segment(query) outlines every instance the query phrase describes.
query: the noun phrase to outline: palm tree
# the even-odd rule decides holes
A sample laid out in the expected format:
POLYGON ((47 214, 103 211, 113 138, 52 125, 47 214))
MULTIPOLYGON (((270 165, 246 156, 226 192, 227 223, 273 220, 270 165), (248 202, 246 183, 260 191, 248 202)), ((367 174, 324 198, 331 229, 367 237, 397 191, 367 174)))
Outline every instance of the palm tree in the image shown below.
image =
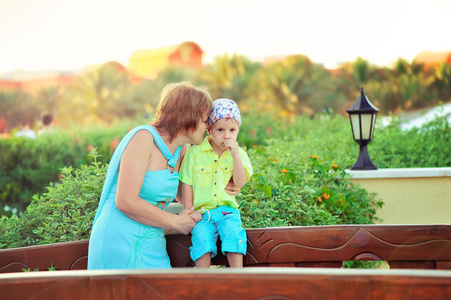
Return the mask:
POLYGON ((260 63, 253 62, 241 55, 233 54, 229 57, 228 53, 215 58, 213 63, 206 65, 204 69, 199 71, 198 80, 208 86, 213 98, 229 98, 239 102, 247 98, 247 90, 250 84, 251 80, 254 76, 256 72, 260 67, 260 63))
POLYGON ((289 56, 281 60, 270 63, 258 72, 251 85, 252 91, 252 96, 263 109, 267 110, 274 106, 281 108, 284 114, 300 114, 304 113, 312 116, 316 112, 320 111, 325 104, 330 105, 333 103, 327 103, 331 90, 329 75, 323 67, 313 64, 310 59, 302 55, 289 56))
POLYGON ((74 117, 84 119, 85 123, 102 122, 100 121, 110 122, 117 117, 128 116, 128 106, 131 102, 131 82, 128 74, 124 67, 114 62, 103 64, 103 65, 96 69, 86 72, 76 80, 76 84, 68 91, 69 96, 62 105, 66 106, 66 113, 71 113, 74 117))

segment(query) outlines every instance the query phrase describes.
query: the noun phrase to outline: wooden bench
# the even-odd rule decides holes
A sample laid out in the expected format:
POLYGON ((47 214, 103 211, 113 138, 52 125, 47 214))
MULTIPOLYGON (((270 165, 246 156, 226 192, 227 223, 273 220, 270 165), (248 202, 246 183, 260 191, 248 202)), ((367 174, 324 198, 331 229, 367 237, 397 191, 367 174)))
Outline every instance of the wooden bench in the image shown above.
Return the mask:
POLYGON ((35 300, 60 299, 76 300, 93 299, 99 300, 150 299, 233 299, 239 300, 248 299, 338 299, 355 300, 370 299, 396 299, 441 300, 450 299, 451 291, 451 271, 435 270, 380 270, 309 268, 275 268, 211 269, 207 270, 188 268, 178 268, 170 270, 136 270, 74 271, 17 273, 0 274, 0 298, 7 300, 31 299, 35 300))
MULTIPOLYGON (((451 225, 336 225, 332 226, 309 226, 247 229, 248 243, 248 250, 243 263, 247 267, 326 267, 341 268, 344 261, 359 260, 376 260, 387 261, 391 268, 430 269, 451 269, 451 225)), ((20 272, 24 269, 46 271, 52 264, 59 270, 74 270, 87 269, 88 240, 82 241, 0 250, 0 273, 13 272, 20 272)), ((191 267, 195 265, 189 256, 190 236, 178 234, 167 234, 167 249, 173 267, 191 267)), ((211 262, 216 265, 227 265, 226 258, 220 253, 211 262)))
MULTIPOLYGON (((150 298, 173 299, 227 298, 246 299, 296 299, 305 297, 311 299, 396 299, 400 298, 421 299, 451 299, 451 225, 337 225, 333 226, 312 226, 248 229, 248 251, 244 261, 246 268, 240 270, 227 268, 206 270, 194 269, 189 255, 190 237, 178 234, 167 234, 167 248, 174 270, 120 270, 86 271, 88 241, 83 241, 0 250, 0 274, 0 287, 0 298, 11 299, 46 299, 50 298, 79 299, 146 299, 150 298), (380 260, 389 262, 390 270, 367 270, 341 269, 343 262, 351 260, 380 260), (23 272, 22 269, 45 271, 53 264, 60 272, 23 272), (258 268, 254 267, 280 267, 276 268, 258 268)), ((224 266, 227 262, 225 256, 219 255, 211 263, 224 266)))

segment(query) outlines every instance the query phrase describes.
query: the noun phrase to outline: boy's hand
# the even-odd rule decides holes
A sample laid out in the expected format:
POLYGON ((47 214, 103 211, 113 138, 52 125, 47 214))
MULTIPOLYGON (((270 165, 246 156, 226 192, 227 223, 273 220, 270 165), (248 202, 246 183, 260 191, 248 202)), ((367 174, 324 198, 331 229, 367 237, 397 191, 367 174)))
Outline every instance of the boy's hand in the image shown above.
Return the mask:
POLYGON ((235 196, 239 194, 241 189, 235 186, 234 182, 232 177, 225 188, 225 191, 228 195, 235 196))
POLYGON ((239 146, 237 142, 237 141, 230 139, 228 140, 226 140, 223 144, 224 147, 230 149, 231 153, 232 156, 239 155, 239 146))
POLYGON ((194 211, 189 214, 189 215, 196 223, 202 220, 202 215, 201 213, 197 211, 194 211))

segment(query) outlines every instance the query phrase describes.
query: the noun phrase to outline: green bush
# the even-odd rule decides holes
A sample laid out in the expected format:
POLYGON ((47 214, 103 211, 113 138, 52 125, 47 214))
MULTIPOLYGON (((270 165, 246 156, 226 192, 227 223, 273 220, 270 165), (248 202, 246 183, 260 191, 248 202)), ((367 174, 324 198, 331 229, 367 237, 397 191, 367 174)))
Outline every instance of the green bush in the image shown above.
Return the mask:
POLYGON ((426 124, 420 128, 413 128, 407 131, 400 130, 399 122, 395 120, 391 125, 380 130, 376 129, 373 141, 368 145, 372 161, 380 168, 421 168, 444 167, 451 167, 451 157, 448 152, 451 147, 451 128, 446 118, 442 117, 437 117, 436 119, 426 124))
POLYGON ((101 162, 105 163, 109 161, 114 150, 120 140, 137 122, 123 121, 112 126, 97 126, 82 128, 73 128, 69 130, 55 130, 50 134, 45 134, 35 139, 18 138, 0 139, 0 215, 12 215, 13 209, 20 215, 30 203, 32 195, 45 192, 45 188, 50 181, 56 182, 61 175, 60 169, 64 167, 71 167, 76 168, 87 161, 90 150, 95 147, 101 156, 99 158, 101 162))
POLYGON ((294 149, 302 149, 300 140, 290 141, 271 140, 267 147, 257 147, 248 151, 255 171, 249 183, 245 186, 239 199, 245 227, 252 228, 280 226, 321 225, 346 224, 373 224, 375 220, 376 209, 382 207, 382 201, 376 199, 376 195, 354 185, 349 179, 349 175, 345 172, 343 163, 333 159, 327 155, 318 157, 314 154, 308 154, 301 150, 292 156, 294 149))
POLYGON ((90 155, 94 160, 88 165, 82 165, 78 168, 66 167, 61 170, 62 174, 61 180, 56 183, 51 183, 47 188, 48 192, 34 195, 31 203, 22 216, 13 215, 12 217, 3 216, 0 220, 0 227, 3 231, 0 235, 0 248, 9 248, 81 240, 89 238, 92 224, 98 204, 107 169, 107 165, 98 161, 97 149, 93 149, 90 155))
POLYGON ((2 167, 0 171, 0 207, 2 208, 6 205, 16 209, 21 212, 28 205, 33 194, 44 192, 46 187, 50 181, 56 181, 58 178, 58 169, 67 166, 77 166, 85 160, 84 155, 87 154, 82 145, 69 138, 67 134, 58 132, 54 134, 43 136, 35 140, 23 138, 15 138, 0 140, 0 164, 2 167))
MULTIPOLYGON (((355 186, 348 180, 342 167, 338 167, 329 159, 323 160, 313 156, 303 158, 289 155, 293 151, 286 151, 287 147, 293 149, 297 148, 298 144, 286 141, 270 142, 268 147, 255 147, 248 151, 256 173, 242 191, 238 198, 242 208, 244 225, 248 228, 277 226, 330 224, 373 223, 375 209, 383 203, 375 200, 373 195, 355 186)), ((0 227, 4 229, 0 237, 0 247, 7 248, 88 239, 106 173, 107 165, 99 162, 95 147, 91 157, 95 160, 87 165, 82 165, 76 169, 70 167, 62 169, 62 179, 56 184, 50 183, 47 193, 33 195, 32 202, 21 217, 16 216, 0 218, 0 227)))

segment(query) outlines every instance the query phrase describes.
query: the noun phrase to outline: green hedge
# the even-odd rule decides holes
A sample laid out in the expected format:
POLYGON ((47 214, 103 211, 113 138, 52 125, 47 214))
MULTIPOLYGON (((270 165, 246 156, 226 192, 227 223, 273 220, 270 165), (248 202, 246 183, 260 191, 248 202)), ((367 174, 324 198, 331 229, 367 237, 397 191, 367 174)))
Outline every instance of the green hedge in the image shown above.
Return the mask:
POLYGON ((101 126, 82 128, 76 128, 68 130, 56 130, 50 134, 45 134, 35 139, 20 138, 14 137, 7 139, 0 139, 0 215, 11 215, 13 211, 23 212, 30 202, 32 195, 43 192, 50 181, 56 182, 61 176, 60 168, 67 167, 76 168, 82 164, 86 163, 90 149, 96 147, 101 155, 100 161, 104 163, 108 162, 116 145, 120 140, 134 125, 139 123, 127 121, 119 123, 109 127, 101 126))

